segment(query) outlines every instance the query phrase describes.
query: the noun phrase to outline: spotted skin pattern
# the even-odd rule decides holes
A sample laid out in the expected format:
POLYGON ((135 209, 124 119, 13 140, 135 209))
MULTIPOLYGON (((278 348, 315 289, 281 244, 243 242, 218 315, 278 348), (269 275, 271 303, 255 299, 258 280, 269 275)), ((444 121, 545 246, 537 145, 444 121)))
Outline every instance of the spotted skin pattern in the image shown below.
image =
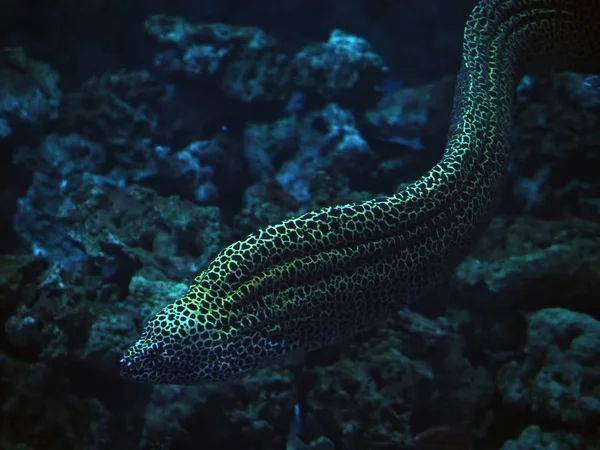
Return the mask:
POLYGON ((447 148, 441 161, 419 180, 395 195, 370 201, 326 208, 265 228, 225 248, 193 282, 186 294, 152 318, 138 341, 127 352, 121 362, 121 374, 126 379, 149 383, 193 384, 233 379, 291 353, 316 349, 341 340, 371 326, 423 294, 448 275, 465 256, 490 219, 505 175, 510 147, 512 101, 517 82, 528 69, 550 69, 600 73, 600 0, 482 0, 472 13, 464 29, 463 64, 459 74, 447 148))

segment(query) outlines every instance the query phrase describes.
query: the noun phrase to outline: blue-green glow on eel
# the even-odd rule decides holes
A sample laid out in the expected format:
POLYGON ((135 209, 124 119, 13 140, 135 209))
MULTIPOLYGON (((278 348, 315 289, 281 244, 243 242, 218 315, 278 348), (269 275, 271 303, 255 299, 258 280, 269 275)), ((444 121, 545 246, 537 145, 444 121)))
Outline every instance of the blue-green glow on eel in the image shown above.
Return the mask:
POLYGON ((474 9, 465 27, 462 68, 459 74, 447 148, 441 161, 419 180, 395 195, 360 203, 326 208, 265 228, 225 248, 193 282, 186 294, 152 318, 138 341, 127 351, 121 362, 121 375, 128 380, 151 383, 193 384, 235 378, 286 355, 322 347, 361 331, 411 302, 452 272, 488 224, 506 171, 512 125, 511 112, 516 85, 526 71, 544 69, 600 73, 600 0, 482 0, 474 9))

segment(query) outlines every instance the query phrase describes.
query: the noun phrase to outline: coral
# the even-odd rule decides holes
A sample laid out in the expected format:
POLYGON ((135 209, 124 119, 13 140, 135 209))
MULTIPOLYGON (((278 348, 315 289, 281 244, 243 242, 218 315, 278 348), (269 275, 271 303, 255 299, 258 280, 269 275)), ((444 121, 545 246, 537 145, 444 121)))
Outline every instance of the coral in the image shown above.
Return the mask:
POLYGON ((550 219, 573 215, 596 221, 600 213, 600 203, 597 198, 600 184, 596 168, 600 162, 600 154, 592 150, 600 146, 600 89, 586 87, 584 75, 564 72, 551 77, 531 77, 528 98, 522 98, 517 104, 515 121, 516 129, 514 146, 519 150, 514 153, 513 169, 520 175, 512 190, 515 203, 531 214, 550 219))
POLYGON ((471 303, 508 307, 516 305, 520 308, 532 309, 547 306, 547 298, 552 298, 555 305, 573 308, 587 309, 596 297, 599 284, 598 269, 600 265, 600 253, 597 242, 600 231, 597 222, 571 218, 560 221, 542 220, 524 216, 511 223, 501 219, 496 220, 468 258, 457 268, 456 277, 460 284, 461 297, 469 297, 471 303))
POLYGON ((373 153, 357 128, 352 112, 341 108, 335 104, 330 103, 299 118, 293 115, 282 118, 269 125, 261 124, 252 124, 247 127, 245 139, 246 143, 245 152, 255 176, 260 179, 274 178, 284 191, 292 197, 301 205, 308 203, 311 199, 310 184, 317 171, 324 170, 331 172, 340 186, 345 186, 350 179, 366 173, 373 164, 373 153))
POLYGON ((18 448, 17 442, 35 448, 67 448, 108 449, 110 415, 105 406, 98 399, 77 397, 72 391, 75 378, 69 380, 69 371, 73 369, 72 362, 78 352, 85 347, 92 315, 89 300, 98 285, 89 280, 81 286, 77 286, 77 278, 55 266, 49 267, 42 258, 25 256, 21 257, 0 256, 0 295, 3 299, 0 308, 0 316, 4 320, 0 356, 0 402, 2 406, 2 431, 0 441, 0 448, 18 448))
POLYGON ((371 109, 365 113, 365 119, 374 128, 371 132, 381 141, 405 145, 415 150, 422 149, 421 139, 443 133, 447 128, 455 82, 455 77, 447 77, 435 83, 421 86, 401 88, 397 89, 390 93, 380 101, 376 108, 371 109))
POLYGON ((77 131, 84 139, 102 144, 115 160, 121 173, 126 173, 127 177, 138 182, 156 175, 159 171, 159 156, 156 147, 171 138, 170 130, 163 125, 160 118, 165 116, 172 91, 169 86, 161 83, 146 71, 122 72, 116 73, 108 73, 98 77, 93 77, 83 83, 78 91, 66 95, 61 109, 62 121, 62 128, 67 132, 77 131))
POLYGON ((14 220, 14 229, 20 236, 22 246, 36 254, 49 257, 52 262, 58 262, 66 268, 72 268, 84 261, 86 257, 81 250, 65 237, 65 229, 56 222, 66 193, 76 189, 88 172, 97 171, 105 160, 106 154, 101 146, 86 140, 75 134, 61 136, 50 133, 35 150, 24 146, 17 149, 13 159, 16 164, 24 166, 33 172, 33 181, 24 196, 18 200, 16 214, 14 220))
POLYGON ((143 432, 140 448, 145 450, 151 448, 169 448, 169 442, 201 442, 211 448, 236 448, 236 442, 244 441, 244 448, 251 449, 283 448, 293 413, 294 401, 291 376, 285 371, 268 369, 259 371, 248 378, 244 383, 218 387, 209 387, 155 386, 151 398, 145 409, 143 432), (202 427, 190 426, 190 423, 199 423, 206 425, 202 427))
POLYGON ((12 128, 15 124, 36 124, 43 120, 56 119, 58 111, 62 98, 62 94, 58 86, 59 75, 53 71, 48 64, 31 59, 27 55, 25 49, 20 47, 0 49, 0 129, 0 138, 9 136, 12 128))
POLYGON ((183 73, 193 78, 218 80, 224 94, 231 98, 247 103, 254 102, 283 101, 290 95, 292 79, 287 58, 273 49, 277 40, 255 27, 242 27, 217 23, 192 25, 182 18, 162 16, 151 16, 145 22, 146 32, 168 49, 155 54, 154 64, 169 73, 183 73))
POLYGON ((527 406, 534 412, 547 420, 560 421, 566 424, 584 424, 595 423, 600 419, 600 390, 598 383, 600 376, 600 322, 587 315, 559 308, 551 308, 532 313, 529 319, 528 338, 523 362, 512 361, 501 368, 498 377, 499 388, 507 403, 527 406))
POLYGON ((532 449, 541 450, 571 450, 575 449, 582 450, 592 450, 598 448, 592 443, 588 444, 579 436, 575 434, 557 431, 543 431, 538 425, 530 425, 523 431, 517 440, 508 440, 501 448, 501 450, 528 450, 532 449))
POLYGON ((162 15, 155 15, 147 18, 144 24, 145 29, 148 34, 159 42, 165 44, 171 44, 183 49, 187 49, 191 45, 195 43, 216 43, 233 46, 245 50, 261 50, 271 47, 277 42, 261 30, 255 27, 238 27, 221 23, 192 25, 184 19, 177 17, 170 17, 162 15))
POLYGON ((45 174, 61 182, 70 182, 76 177, 88 173, 100 171, 107 158, 106 152, 102 146, 86 139, 75 133, 61 135, 57 134, 48 134, 35 150, 25 146, 18 147, 13 157, 13 164, 22 165, 32 171, 45 174))
POLYGON ((336 101, 355 106, 373 106, 379 97, 376 87, 382 83, 387 69, 381 57, 374 52, 366 40, 335 29, 327 42, 306 46, 292 58, 276 50, 277 40, 255 27, 243 27, 221 24, 203 24, 193 25, 180 17, 152 16, 145 21, 145 30, 167 50, 158 51, 153 63, 169 74, 184 74, 192 79, 211 80, 220 87, 225 95, 245 103, 284 103, 293 97, 295 90, 307 91, 320 98, 317 103, 336 101))
POLYGON ((177 279, 190 278, 213 257, 222 246, 222 232, 218 209, 213 207, 199 207, 175 197, 163 198, 148 189, 135 186, 124 188, 86 184, 72 194, 61 206, 58 218, 68 228, 68 238, 86 250, 86 255, 94 260, 102 269, 106 277, 110 278, 118 273, 120 278, 125 273, 133 274, 142 267, 148 271, 159 271, 177 279))
POLYGON ((81 398, 69 392, 69 379, 57 370, 60 365, 28 364, 10 359, 4 355, 0 355, 0 386, 3 393, 0 397, 3 406, 2 417, 2 433, 0 439, 0 446, 4 449, 15 449, 24 448, 37 449, 80 448, 88 450, 110 450, 111 414, 101 402, 93 398, 81 398))
POLYGON ((339 349, 323 350, 320 364, 310 370, 311 386, 308 395, 305 429, 308 437, 327 436, 344 448, 395 448, 412 445, 412 426, 423 427, 438 423, 476 422, 478 413, 490 405, 494 388, 491 378, 483 369, 470 366, 461 353, 461 346, 448 323, 443 320, 431 321, 417 314, 405 311, 398 314, 376 330, 360 338, 344 349, 342 355, 334 355, 339 349))
POLYGON ((379 96, 375 88, 383 84, 385 74, 388 70, 382 58, 374 52, 369 43, 364 39, 336 29, 332 31, 327 42, 310 45, 301 50, 292 60, 292 64, 296 73, 295 81, 297 86, 313 92, 326 101, 336 101, 345 104, 351 104, 355 107, 374 106, 379 96))

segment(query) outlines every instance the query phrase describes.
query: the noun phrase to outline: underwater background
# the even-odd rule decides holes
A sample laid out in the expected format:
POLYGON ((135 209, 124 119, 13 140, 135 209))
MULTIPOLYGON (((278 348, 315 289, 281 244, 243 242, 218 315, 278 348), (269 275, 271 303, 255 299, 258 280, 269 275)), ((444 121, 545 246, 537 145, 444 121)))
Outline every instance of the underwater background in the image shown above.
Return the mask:
POLYGON ((2 0, 0 14, 0 450, 395 449, 445 450, 600 449, 600 83, 594 75, 565 73, 526 75, 517 92, 512 162, 499 208, 486 233, 448 282, 388 320, 346 342, 255 371, 241 380, 200 386, 146 385, 127 382, 119 376, 119 361, 152 315, 184 293, 191 280, 227 245, 260 228, 313 209, 389 195, 421 176, 439 160, 445 148, 464 25, 476 0, 230 0, 170 1, 58 0, 54 2, 2 0))

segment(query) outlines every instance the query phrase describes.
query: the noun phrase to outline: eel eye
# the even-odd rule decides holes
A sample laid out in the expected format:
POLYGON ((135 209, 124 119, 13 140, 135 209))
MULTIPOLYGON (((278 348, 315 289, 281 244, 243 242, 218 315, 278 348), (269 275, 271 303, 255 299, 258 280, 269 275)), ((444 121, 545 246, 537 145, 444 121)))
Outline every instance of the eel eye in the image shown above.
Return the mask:
POLYGON ((280 328, 278 326, 277 328, 273 330, 269 337, 269 340, 272 347, 276 348, 278 347, 285 348, 286 344, 284 335, 280 328))
POLYGON ((283 342, 284 340, 284 338, 283 333, 282 333, 279 331, 271 335, 271 342, 273 342, 275 344, 279 344, 283 342))

